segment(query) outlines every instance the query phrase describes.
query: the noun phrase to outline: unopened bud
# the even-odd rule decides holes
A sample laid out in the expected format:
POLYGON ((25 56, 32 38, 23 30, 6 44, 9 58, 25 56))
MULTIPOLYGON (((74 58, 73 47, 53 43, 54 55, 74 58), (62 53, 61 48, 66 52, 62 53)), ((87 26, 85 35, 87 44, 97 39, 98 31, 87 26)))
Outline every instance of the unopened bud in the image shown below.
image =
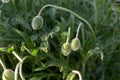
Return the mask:
POLYGON ((43 24, 43 18, 40 16, 35 16, 32 21, 32 25, 31 23, 33 30, 38 30, 42 28, 43 24))
POLYGON ((2 75, 2 80, 14 80, 14 71, 11 70, 11 69, 8 69, 4 70, 4 71, 2 75))

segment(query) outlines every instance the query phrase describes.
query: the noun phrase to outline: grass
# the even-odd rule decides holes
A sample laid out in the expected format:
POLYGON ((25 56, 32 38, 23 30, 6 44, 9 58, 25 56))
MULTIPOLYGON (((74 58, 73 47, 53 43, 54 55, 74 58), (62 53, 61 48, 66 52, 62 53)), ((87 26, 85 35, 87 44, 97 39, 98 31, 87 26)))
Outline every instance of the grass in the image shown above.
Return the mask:
MULTIPOLYGON (((116 0, 63 0, 12 0, 8 3, 2 5, 2 2, 0 2, 2 6, 0 8, 2 12, 0 15, 0 57, 6 66, 6 67, 10 69, 15 70, 17 64, 20 63, 16 57, 12 53, 14 50, 18 56, 22 59, 27 56, 29 57, 24 60, 22 67, 22 71, 23 75, 26 80, 78 80, 79 77, 72 72, 72 70, 76 70, 80 72, 84 80, 120 80, 120 69, 119 71, 120 63, 120 29, 119 25, 120 17, 120 12, 119 5, 116 5, 116 0), (79 20, 75 15, 53 8, 47 8, 42 11, 41 15, 44 21, 42 29, 34 31, 31 26, 31 22, 34 16, 36 16, 41 8, 47 4, 51 4, 63 7, 71 10, 83 18, 88 22, 89 22, 92 27, 95 34, 95 40, 92 33, 87 24, 83 20, 79 20), (71 29, 70 38, 69 43, 74 38, 76 34, 76 29, 81 21, 84 25, 80 30, 79 34, 79 38, 81 42, 81 49, 77 51, 72 51, 70 55, 65 56, 61 53, 61 49, 62 45, 66 40, 68 27, 72 28, 71 29)), ((3 69, 1 65, 0 68, 0 76, 2 76, 3 69)), ((19 78, 20 80, 20 75, 19 78)))

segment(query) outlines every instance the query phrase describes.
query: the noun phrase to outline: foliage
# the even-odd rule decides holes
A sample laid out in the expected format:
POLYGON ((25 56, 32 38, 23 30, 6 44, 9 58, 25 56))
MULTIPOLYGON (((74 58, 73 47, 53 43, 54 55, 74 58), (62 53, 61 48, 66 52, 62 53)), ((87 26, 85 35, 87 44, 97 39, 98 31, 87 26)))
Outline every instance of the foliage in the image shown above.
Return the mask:
MULTIPOLYGON (((72 74, 72 70, 76 70, 80 72, 84 80, 120 80, 120 69, 119 71, 120 63, 120 6, 119 1, 113 0, 10 0, 10 3, 2 3, 0 0, 0 53, 0 57, 8 69, 17 70, 17 64, 19 69, 19 79, 22 75, 27 80, 78 80, 78 76, 73 73, 72 74), (74 15, 68 12, 63 11, 56 8, 51 7, 44 9, 41 15, 43 19, 43 27, 38 30, 33 30, 31 24, 33 18, 38 15, 39 10, 47 4, 51 4, 63 7, 71 10, 81 16, 91 24, 94 30, 95 34, 95 40, 90 28, 88 26, 84 21, 79 19, 74 15), (79 35, 78 37, 81 43, 79 51, 72 51, 68 56, 64 56, 61 51, 62 45, 66 42, 67 34, 68 27, 72 28, 71 29, 69 41, 70 43, 75 37, 77 28, 79 23, 83 23, 83 25, 80 29, 79 35), (17 52, 15 53, 23 60, 18 60, 16 56, 14 56, 13 51, 17 52)), ((3 69, 0 65, 0 76, 2 76, 3 69)))

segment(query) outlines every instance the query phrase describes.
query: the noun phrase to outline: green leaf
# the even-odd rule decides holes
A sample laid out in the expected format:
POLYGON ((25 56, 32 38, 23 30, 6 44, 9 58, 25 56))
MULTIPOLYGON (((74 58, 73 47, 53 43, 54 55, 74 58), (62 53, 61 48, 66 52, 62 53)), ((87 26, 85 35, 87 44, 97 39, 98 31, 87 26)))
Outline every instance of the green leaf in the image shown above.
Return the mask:
POLYGON ((73 80, 74 79, 76 74, 75 74, 71 72, 70 72, 67 77, 66 80, 73 80))
POLYGON ((56 62, 55 64, 52 60, 45 63, 45 64, 41 62, 41 65, 43 65, 39 67, 35 69, 33 70, 35 71, 39 71, 44 70, 50 67, 55 66, 56 66, 56 62))
POLYGON ((38 50, 37 49, 33 49, 33 51, 32 49, 30 54, 34 56, 36 56, 38 52, 38 50))
POLYGON ((20 31, 16 29, 12 29, 19 34, 25 41, 27 45, 28 49, 29 47, 30 49, 35 47, 35 44, 28 35, 23 32, 20 31))
POLYGON ((29 79, 30 80, 43 80, 45 77, 45 79, 49 77, 54 77, 52 76, 56 77, 60 77, 60 76, 54 73, 50 73, 40 72, 42 73, 37 73, 32 76, 35 76, 29 79))
POLYGON ((6 52, 9 53, 13 51, 14 49, 14 47, 12 46, 10 47, 0 47, 0 51, 2 52, 6 52))

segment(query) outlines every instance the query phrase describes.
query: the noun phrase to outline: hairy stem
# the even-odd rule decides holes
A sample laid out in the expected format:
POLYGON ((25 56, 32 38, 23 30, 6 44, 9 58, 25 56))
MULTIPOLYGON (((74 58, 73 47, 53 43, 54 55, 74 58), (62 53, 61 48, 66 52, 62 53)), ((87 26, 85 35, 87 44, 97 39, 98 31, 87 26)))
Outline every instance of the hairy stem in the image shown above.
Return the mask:
POLYGON ((85 19, 74 12, 66 8, 62 7, 49 4, 44 6, 43 6, 40 11, 39 10, 38 16, 40 16, 42 12, 45 8, 50 7, 56 8, 61 10, 66 11, 72 14, 78 18, 79 19, 86 23, 91 31, 93 36, 93 39, 95 39, 95 34, 93 29, 89 22, 85 19))
POLYGON ((80 72, 76 70, 71 71, 79 76, 79 80, 82 80, 82 76, 80 72))
POLYGON ((22 60, 17 54, 14 50, 13 52, 12 52, 17 59, 21 62, 22 60))
POLYGON ((0 63, 2 66, 5 71, 7 69, 2 60, 1 59, 0 57, 0 63))
POLYGON ((66 42, 67 44, 69 42, 70 34, 70 28, 69 26, 68 31, 66 42))
POLYGON ((79 31, 82 24, 81 22, 78 26, 76 36, 77 39, 78 37, 79 31))
POLYGON ((24 60, 28 58, 28 56, 25 56, 22 60, 22 61, 19 67, 19 73, 22 80, 25 80, 24 76, 22 72, 22 67, 24 60))
POLYGON ((15 75, 14 80, 18 80, 18 77, 19 67, 21 63, 20 61, 16 66, 15 71, 15 75))

